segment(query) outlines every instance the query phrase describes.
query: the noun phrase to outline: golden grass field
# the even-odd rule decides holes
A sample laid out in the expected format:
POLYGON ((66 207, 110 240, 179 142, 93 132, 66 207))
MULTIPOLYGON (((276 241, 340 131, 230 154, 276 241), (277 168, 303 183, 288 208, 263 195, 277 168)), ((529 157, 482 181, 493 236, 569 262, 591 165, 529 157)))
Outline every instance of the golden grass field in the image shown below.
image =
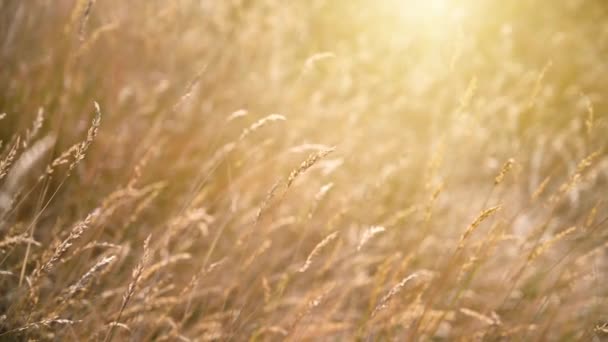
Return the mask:
POLYGON ((441 0, 256 0, 98 0, 0 0, 0 341, 608 341, 608 4, 602 0, 523 1, 441 0))

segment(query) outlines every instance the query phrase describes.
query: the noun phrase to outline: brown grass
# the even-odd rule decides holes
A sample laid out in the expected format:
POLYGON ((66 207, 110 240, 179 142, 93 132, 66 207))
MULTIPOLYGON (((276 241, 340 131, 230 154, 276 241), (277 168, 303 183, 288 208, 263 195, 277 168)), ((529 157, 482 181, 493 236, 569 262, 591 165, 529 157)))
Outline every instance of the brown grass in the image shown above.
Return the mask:
POLYGON ((547 4, 537 1, 445 1, 424 1, 318 0, 298 2, 228 0, 224 1, 0 0, 0 341, 340 341, 344 340, 417 341, 599 341, 608 338, 608 200, 608 114, 608 28, 605 2, 572 0, 547 4))

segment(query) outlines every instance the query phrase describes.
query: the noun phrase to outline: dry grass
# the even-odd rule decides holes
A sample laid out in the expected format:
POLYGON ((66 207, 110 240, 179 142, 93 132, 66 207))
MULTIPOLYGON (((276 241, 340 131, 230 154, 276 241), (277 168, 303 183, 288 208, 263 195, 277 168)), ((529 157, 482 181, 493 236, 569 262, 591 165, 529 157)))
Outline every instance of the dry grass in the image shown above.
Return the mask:
POLYGON ((608 86, 608 13, 602 1, 569 0, 549 5, 536 1, 456 1, 462 11, 442 13, 428 1, 241 1, 94 1, 90 0, 8 1, 0 3, 0 340, 13 341, 183 341, 368 340, 599 341, 608 338, 608 160, 608 101, 604 94, 608 86))

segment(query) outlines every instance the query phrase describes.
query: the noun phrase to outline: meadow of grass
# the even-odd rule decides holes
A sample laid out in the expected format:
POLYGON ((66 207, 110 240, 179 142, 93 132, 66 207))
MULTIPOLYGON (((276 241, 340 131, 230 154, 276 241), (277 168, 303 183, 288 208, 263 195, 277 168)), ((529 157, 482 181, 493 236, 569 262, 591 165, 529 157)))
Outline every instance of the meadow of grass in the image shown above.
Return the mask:
POLYGON ((0 0, 0 341, 322 341, 600 341, 608 338, 608 114, 608 6, 603 0, 524 1, 270 0, 128 0, 0 0))

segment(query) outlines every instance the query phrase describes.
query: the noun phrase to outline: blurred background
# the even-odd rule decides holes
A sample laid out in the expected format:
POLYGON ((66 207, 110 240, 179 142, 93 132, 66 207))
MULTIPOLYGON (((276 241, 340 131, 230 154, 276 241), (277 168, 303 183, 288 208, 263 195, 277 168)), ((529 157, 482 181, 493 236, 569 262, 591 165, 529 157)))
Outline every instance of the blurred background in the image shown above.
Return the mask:
POLYGON ((318 0, 289 2, 274 0, 0 1, 0 101, 2 153, 0 196, 2 268, 11 274, 0 278, 2 335, 23 338, 101 338, 113 321, 130 327, 117 330, 115 338, 141 340, 345 339, 590 340, 606 337, 606 257, 605 196, 608 184, 606 93, 608 86, 608 2, 567 0, 549 4, 543 1, 413 0, 318 0), (97 208, 104 213, 69 250, 100 242, 116 244, 117 248, 91 247, 36 285, 37 271, 69 235, 73 225, 97 208), (112 275, 101 276, 66 307, 52 311, 51 303, 102 257, 115 256, 112 275), (149 265, 157 265, 122 311, 122 300, 149 233, 152 237, 149 265), (393 300, 393 287, 418 269, 434 275, 393 300), (88 138, 93 137, 83 161, 54 163, 71 146, 88 138), (100 105, 101 124, 94 138, 89 131, 96 114, 94 100, 100 105), (89 324, 74 324, 33 324, 60 317, 89 324), (313 271, 297 272, 306 261, 315 261, 313 271), (368 244, 370 227, 384 228, 368 244), (322 242, 335 231, 340 235, 326 247, 322 242), (5 242, 16 236, 31 239, 21 243, 5 242), (160 323, 147 315, 163 310, 160 323), (390 300, 395 302, 381 314, 376 311, 390 300), (500 205, 499 214, 482 213, 500 205), (207 269, 215 262, 222 262, 217 271, 207 269), (131 315, 115 314, 133 308, 131 315), (197 273, 206 275, 199 285, 197 273))

